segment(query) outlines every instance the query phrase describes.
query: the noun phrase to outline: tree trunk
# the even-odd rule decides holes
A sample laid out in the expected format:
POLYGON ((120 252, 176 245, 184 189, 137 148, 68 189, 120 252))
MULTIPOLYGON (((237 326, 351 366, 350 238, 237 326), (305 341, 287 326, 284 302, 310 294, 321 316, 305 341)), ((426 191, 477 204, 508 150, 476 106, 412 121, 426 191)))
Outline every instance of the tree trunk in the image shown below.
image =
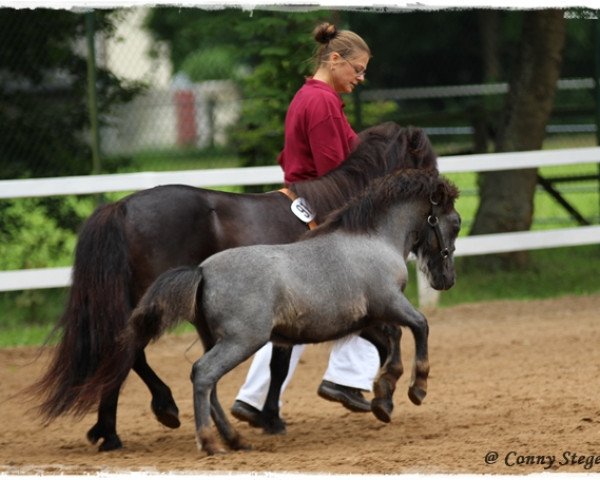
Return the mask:
MULTIPOLYGON (((487 83, 496 82, 500 78, 501 72, 499 52, 499 40, 500 20, 501 10, 485 9, 477 12, 478 17, 479 35, 481 44, 482 76, 482 82, 487 83)), ((473 149, 474 153, 487 153, 490 138, 489 119, 489 97, 484 95, 480 99, 469 112, 474 132, 473 137, 473 149)))
MULTIPOLYGON (((564 11, 549 9, 524 12, 520 46, 516 64, 512 74, 503 116, 503 121, 500 125, 495 147, 496 152, 541 150, 547 124, 553 105, 557 82, 559 78, 565 35, 564 11)), ((479 174, 480 203, 471 232, 472 235, 503 232, 529 230, 533 217, 533 201, 536 185, 537 169, 516 170, 483 173, 479 174)), ((517 252, 509 254, 491 257, 482 257, 476 262, 509 267, 521 267, 527 263, 527 252, 517 252)))

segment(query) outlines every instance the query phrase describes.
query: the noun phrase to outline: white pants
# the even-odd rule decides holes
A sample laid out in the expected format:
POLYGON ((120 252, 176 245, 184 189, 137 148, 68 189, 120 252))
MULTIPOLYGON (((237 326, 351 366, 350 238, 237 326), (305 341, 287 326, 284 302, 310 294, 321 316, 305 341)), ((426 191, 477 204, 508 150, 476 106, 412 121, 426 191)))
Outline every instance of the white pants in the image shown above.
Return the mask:
MULTIPOLYGON (((328 367, 322 379, 341 385, 371 391, 374 378, 379 368, 379 357, 376 349, 371 343, 355 334, 351 334, 333 342, 332 350, 330 354, 328 367)), ((270 341, 256 353, 250 367, 244 384, 238 393, 236 400, 240 400, 260 410, 263 408, 270 384, 270 364, 272 348, 270 341)), ((282 386, 281 395, 289 383, 306 345, 297 345, 293 347, 288 374, 282 386)))

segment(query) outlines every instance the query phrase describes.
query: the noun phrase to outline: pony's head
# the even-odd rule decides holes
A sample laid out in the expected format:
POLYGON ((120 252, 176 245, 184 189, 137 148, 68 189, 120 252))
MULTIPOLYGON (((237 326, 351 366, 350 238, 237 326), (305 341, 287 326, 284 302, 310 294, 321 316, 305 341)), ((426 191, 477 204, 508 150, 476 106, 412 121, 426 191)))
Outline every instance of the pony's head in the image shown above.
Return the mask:
POLYGON ((307 199, 317 214, 317 220, 322 222, 324 215, 344 204, 347 200, 361 191, 374 180, 405 169, 437 170, 437 157, 427 136, 421 128, 403 127, 393 122, 385 122, 362 131, 359 135, 359 141, 357 145, 342 164, 319 179, 299 182, 289 187, 298 195, 307 199))
POLYGON ((386 122, 366 129, 359 133, 359 142, 344 164, 349 168, 355 163, 367 163, 380 168, 380 176, 391 173, 400 169, 437 169, 437 158, 430 141, 424 130, 412 126, 402 127, 394 122, 386 122))

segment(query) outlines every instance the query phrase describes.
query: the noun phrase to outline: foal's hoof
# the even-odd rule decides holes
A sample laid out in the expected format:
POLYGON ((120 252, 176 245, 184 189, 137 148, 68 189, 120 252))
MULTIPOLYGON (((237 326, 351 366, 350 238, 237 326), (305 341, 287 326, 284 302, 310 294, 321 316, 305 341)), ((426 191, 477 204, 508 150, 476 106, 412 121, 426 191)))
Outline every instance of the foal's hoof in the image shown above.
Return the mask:
POLYGON ((229 445, 232 450, 246 450, 244 451, 252 450, 252 445, 244 440, 239 434, 229 442, 229 445))
POLYGON ((119 449, 123 447, 122 443, 120 439, 116 433, 109 433, 103 432, 103 428, 96 424, 87 433, 87 437, 88 441, 93 444, 97 444, 99 440, 104 439, 99 446, 98 451, 102 452, 106 451, 110 451, 119 449))
POLYGON ((421 405, 427 393, 425 389, 421 387, 416 386, 413 386, 409 387, 408 395, 413 404, 417 405, 421 405))
POLYGON ((151 403, 151 408, 157 420, 162 424, 170 428, 174 429, 179 428, 181 424, 178 415, 178 410, 177 406, 173 403, 169 405, 164 406, 160 406, 153 400, 151 403))
POLYGON ((197 431, 197 445, 199 449, 203 451, 208 455, 223 454, 227 452, 216 440, 212 433, 210 428, 204 427, 197 431))
POLYGON ((374 398, 371 402, 371 410, 375 417, 379 420, 385 423, 391 423, 391 416, 393 409, 393 403, 388 399, 374 398))

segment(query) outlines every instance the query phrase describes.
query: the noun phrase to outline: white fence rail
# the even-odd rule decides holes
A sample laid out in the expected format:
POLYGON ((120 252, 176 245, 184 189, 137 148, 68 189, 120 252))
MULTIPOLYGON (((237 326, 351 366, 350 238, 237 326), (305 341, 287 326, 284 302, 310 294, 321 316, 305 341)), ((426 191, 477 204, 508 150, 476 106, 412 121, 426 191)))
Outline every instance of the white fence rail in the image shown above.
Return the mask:
MULTIPOLYGON (((176 172, 149 172, 122 174, 0 181, 0 198, 12 198, 109 192, 132 191, 149 188, 159 185, 176 183, 202 187, 283 183, 283 176, 279 166, 240 168, 180 171, 176 172)), ((458 238, 456 246, 456 256, 463 256, 600 243, 600 225, 539 231, 515 232, 458 238)), ((600 147, 573 149, 439 157, 439 168, 442 173, 505 170, 549 166, 600 163, 600 147)), ((71 284, 71 267, 32 269, 0 272, 0 291, 63 287, 71 284)), ((436 299, 422 283, 423 279, 419 279, 419 302, 421 306, 435 303, 436 299)))

